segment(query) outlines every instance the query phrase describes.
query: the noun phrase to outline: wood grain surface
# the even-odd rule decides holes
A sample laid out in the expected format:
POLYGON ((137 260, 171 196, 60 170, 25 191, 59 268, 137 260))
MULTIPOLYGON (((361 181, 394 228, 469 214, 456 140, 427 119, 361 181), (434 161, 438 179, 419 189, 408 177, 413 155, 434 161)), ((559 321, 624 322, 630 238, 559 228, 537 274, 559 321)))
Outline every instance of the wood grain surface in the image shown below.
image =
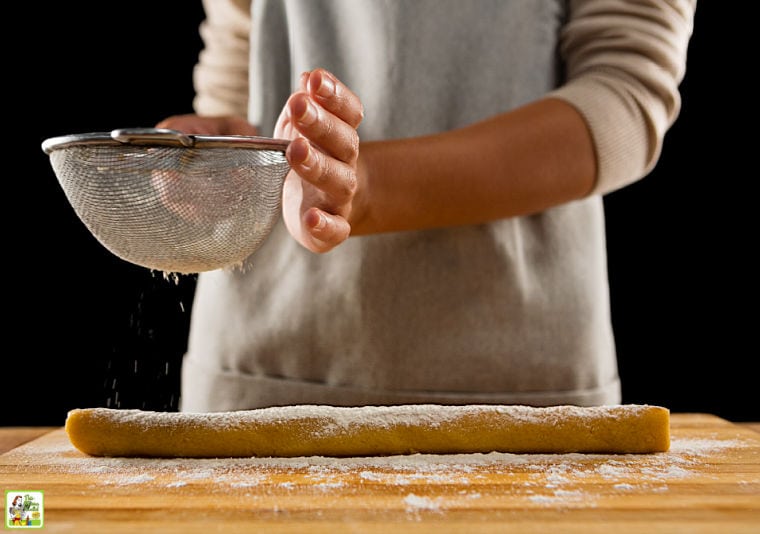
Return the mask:
POLYGON ((332 459, 321 457, 240 459, 174 460, 87 457, 72 447, 63 429, 54 430, 0 455, 0 489, 43 490, 45 498, 45 532, 213 532, 437 532, 575 532, 580 533, 677 532, 760 533, 760 435, 750 429, 706 414, 671 414, 672 444, 670 452, 645 455, 520 455, 502 454, 420 455, 367 458, 332 459))
POLYGON ((0 453, 3 453, 47 433, 57 429, 57 427, 32 426, 34 427, 0 427, 0 453))

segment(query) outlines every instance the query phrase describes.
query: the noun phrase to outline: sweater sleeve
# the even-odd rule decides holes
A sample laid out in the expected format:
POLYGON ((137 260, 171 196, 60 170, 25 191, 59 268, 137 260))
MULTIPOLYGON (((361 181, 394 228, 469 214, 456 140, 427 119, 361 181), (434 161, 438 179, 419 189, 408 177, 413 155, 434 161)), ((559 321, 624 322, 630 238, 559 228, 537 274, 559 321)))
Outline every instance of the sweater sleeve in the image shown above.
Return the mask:
POLYGON ((561 34, 560 51, 567 68, 567 82, 549 95, 567 101, 578 110, 587 122, 596 150, 598 174, 593 194, 606 194, 634 182, 649 173, 659 158, 665 133, 677 118, 681 104, 679 86, 684 76, 688 43, 692 33, 696 0, 570 0, 569 21, 561 34))
POLYGON ((197 114, 210 116, 227 115, 247 116, 248 102, 249 35, 251 27, 251 0, 203 0, 205 18, 200 27, 200 33, 204 46, 193 74, 195 91, 194 108, 197 114))

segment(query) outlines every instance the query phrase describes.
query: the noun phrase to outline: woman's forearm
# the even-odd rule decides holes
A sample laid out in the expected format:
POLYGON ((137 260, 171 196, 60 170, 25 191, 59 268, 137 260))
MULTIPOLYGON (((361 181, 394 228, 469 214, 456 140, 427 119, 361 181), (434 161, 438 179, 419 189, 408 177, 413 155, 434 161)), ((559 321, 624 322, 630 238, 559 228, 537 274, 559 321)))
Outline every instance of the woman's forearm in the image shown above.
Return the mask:
POLYGON ((439 134, 407 139, 365 142, 361 144, 359 166, 359 187, 350 219, 352 235, 363 235, 390 231, 415 230, 489 222, 498 219, 533 213, 586 196, 593 189, 596 173, 596 159, 590 134, 582 117, 569 103, 556 99, 544 99, 470 126, 439 134))

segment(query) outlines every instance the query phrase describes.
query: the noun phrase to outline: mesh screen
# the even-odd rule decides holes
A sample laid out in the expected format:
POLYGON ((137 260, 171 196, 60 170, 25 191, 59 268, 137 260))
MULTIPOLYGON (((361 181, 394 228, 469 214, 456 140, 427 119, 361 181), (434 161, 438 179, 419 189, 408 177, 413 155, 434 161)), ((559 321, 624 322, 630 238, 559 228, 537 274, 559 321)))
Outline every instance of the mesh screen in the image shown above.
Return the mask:
POLYGON ((289 169, 284 153, 277 150, 220 147, 208 148, 184 148, 157 146, 134 146, 75 145, 50 152, 51 164, 66 196, 79 217, 96 238, 110 251, 126 261, 152 269, 182 273, 197 273, 238 264, 255 251, 266 237, 279 216, 283 180, 289 169))

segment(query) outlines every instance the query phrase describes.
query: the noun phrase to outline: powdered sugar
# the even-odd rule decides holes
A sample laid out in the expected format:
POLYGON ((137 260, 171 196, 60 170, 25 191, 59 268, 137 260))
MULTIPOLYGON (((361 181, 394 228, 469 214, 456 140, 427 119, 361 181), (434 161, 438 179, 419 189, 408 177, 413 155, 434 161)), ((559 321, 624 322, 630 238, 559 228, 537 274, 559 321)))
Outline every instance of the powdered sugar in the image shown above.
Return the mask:
POLYGON ((125 476, 123 474, 116 477, 105 477, 102 482, 105 484, 132 485, 133 484, 143 484, 154 480, 156 478, 151 475, 143 473, 144 474, 137 474, 125 476))
POLYGON ((722 439, 696 438, 688 439, 674 439, 671 444, 671 452, 694 456, 698 456, 732 448, 737 448, 742 446, 742 441, 737 439, 730 440, 722 439))
POLYGON ((593 420, 635 416, 653 408, 646 405, 623 405, 586 407, 566 406, 537 407, 508 405, 464 405, 460 406, 444 405, 406 404, 408 405, 344 407, 321 405, 296 405, 228 412, 197 413, 179 412, 152 412, 137 410, 118 410, 95 408, 87 410, 94 416, 109 420, 115 424, 138 423, 146 428, 184 425, 208 428, 228 429, 254 423, 263 424, 308 420, 319 421, 323 433, 331 433, 357 426, 373 426, 379 428, 403 425, 435 428, 445 422, 488 412, 502 414, 516 421, 535 424, 551 425, 573 420, 593 420))
MULTIPOLYGON (((507 499, 516 506, 562 508, 595 507, 611 498, 643 492, 665 494, 683 483, 700 483, 714 476, 708 467, 723 452, 748 448, 757 451, 757 441, 673 437, 670 452, 643 455, 555 454, 511 454, 503 453, 436 455, 417 454, 400 456, 336 458, 320 457, 208 459, 100 458, 86 456, 74 449, 60 430, 1 456, 3 467, 33 477, 35 473, 73 476, 84 483, 88 491, 130 494, 136 489, 181 495, 188 491, 259 499, 285 507, 289 501, 280 500, 292 495, 307 498, 325 497, 377 496, 387 503, 395 502, 399 510, 414 514, 437 513, 480 506, 507 499)), ((760 482, 756 474, 747 473, 741 488, 750 493, 760 482)))
POLYGON ((407 506, 407 511, 430 510, 440 510, 440 504, 435 500, 428 497, 420 496, 410 493, 404 498, 404 502, 407 506))

